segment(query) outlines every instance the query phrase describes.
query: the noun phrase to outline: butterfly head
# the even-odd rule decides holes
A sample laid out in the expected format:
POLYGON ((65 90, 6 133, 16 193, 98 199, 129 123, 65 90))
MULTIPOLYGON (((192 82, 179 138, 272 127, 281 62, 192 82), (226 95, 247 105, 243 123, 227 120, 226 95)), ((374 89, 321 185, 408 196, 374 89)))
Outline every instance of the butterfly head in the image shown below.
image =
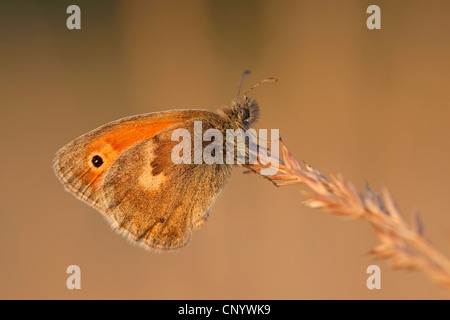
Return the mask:
POLYGON ((225 114, 234 122, 236 123, 238 127, 242 127, 244 129, 250 128, 252 124, 258 120, 259 116, 259 106, 255 99, 249 98, 245 96, 237 100, 232 103, 231 107, 225 110, 225 114))
POLYGON ((257 102, 253 99, 248 97, 247 94, 255 88, 262 84, 266 82, 275 82, 278 80, 275 78, 267 78, 260 81, 254 85, 245 93, 241 97, 240 92, 244 77, 251 72, 246 69, 242 75, 241 80, 238 91, 237 98, 232 104, 231 107, 222 110, 225 115, 233 122, 234 126, 244 129, 249 129, 253 123, 257 121, 259 117, 259 107, 257 102))

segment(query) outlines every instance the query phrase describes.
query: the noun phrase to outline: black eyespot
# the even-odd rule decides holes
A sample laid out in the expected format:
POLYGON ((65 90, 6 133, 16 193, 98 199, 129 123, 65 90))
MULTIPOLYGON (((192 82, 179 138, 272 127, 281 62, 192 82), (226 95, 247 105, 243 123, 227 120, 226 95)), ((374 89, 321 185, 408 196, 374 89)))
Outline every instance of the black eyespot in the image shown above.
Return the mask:
POLYGON ((103 160, 100 156, 96 155, 94 156, 93 156, 92 160, 92 164, 96 167, 98 168, 99 167, 103 164, 103 160))

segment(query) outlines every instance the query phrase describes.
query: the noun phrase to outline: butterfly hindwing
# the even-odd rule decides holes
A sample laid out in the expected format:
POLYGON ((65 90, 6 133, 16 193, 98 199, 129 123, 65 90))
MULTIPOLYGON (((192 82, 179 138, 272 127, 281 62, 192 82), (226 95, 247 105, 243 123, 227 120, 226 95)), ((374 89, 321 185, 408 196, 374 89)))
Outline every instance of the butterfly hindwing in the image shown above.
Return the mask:
POLYGON ((108 171, 103 184, 103 190, 107 206, 106 213, 115 228, 129 235, 131 239, 148 247, 159 250, 176 248, 181 247, 187 243, 190 237, 193 227, 199 227, 207 218, 210 207, 229 179, 231 172, 231 166, 224 164, 174 164, 171 158, 171 149, 180 142, 171 140, 173 130, 180 128, 189 130, 193 135, 193 119, 167 128, 156 135, 133 146, 120 155, 108 171))

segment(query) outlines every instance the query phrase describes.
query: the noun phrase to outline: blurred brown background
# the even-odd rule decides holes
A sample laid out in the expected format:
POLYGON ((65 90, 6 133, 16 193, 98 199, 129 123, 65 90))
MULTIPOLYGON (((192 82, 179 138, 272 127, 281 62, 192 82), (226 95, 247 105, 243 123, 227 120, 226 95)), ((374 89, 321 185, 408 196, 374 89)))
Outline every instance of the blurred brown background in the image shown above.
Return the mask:
POLYGON ((450 257, 449 137, 450 5, 449 1, 257 1, 132 1, 4 1, 0 3, 0 77, 1 139, 0 298, 132 299, 449 299, 449 294, 419 272, 391 271, 388 261, 377 261, 367 254, 378 242, 367 222, 352 221, 302 207, 301 186, 278 188, 256 176, 243 174, 238 167, 203 228, 195 232, 189 246, 174 253, 155 254, 133 245, 112 231, 100 214, 65 191, 53 173, 51 162, 57 150, 74 138, 98 126, 129 115, 179 108, 200 108, 214 110, 235 98, 240 75, 245 68, 253 71, 244 83, 246 88, 264 77, 277 76, 280 82, 262 86, 251 94, 261 103, 262 117, 256 128, 279 128, 285 143, 299 160, 305 160, 327 174, 341 172, 361 190, 367 180, 375 190, 387 185, 408 218, 415 207, 421 211, 427 237, 445 254, 450 257), (366 267, 375 263, 381 267, 382 290, 371 291, 366 288, 366 267), (66 29, 66 8, 73 3, 81 6, 82 30, 66 29), (66 289, 66 267, 72 264, 80 265, 82 290, 66 289), (366 8, 371 4, 380 5, 382 30, 366 29, 366 8))

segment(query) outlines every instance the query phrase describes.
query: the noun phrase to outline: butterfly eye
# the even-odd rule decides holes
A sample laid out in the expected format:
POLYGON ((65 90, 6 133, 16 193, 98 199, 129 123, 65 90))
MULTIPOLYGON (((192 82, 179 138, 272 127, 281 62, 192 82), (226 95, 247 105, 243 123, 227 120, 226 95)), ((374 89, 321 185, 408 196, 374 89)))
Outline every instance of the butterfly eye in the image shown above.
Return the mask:
POLYGON ((99 167, 103 164, 103 160, 100 156, 96 155, 94 156, 93 156, 92 160, 92 164, 96 167, 98 168, 99 167))
POLYGON ((247 120, 250 116, 248 109, 244 108, 241 108, 239 111, 240 115, 242 120, 247 120))

